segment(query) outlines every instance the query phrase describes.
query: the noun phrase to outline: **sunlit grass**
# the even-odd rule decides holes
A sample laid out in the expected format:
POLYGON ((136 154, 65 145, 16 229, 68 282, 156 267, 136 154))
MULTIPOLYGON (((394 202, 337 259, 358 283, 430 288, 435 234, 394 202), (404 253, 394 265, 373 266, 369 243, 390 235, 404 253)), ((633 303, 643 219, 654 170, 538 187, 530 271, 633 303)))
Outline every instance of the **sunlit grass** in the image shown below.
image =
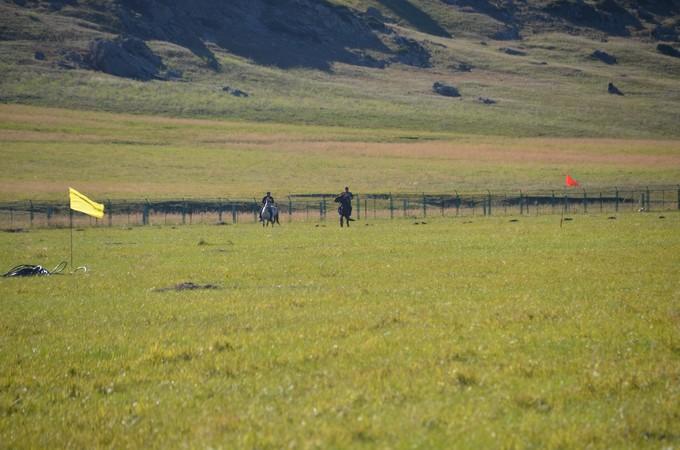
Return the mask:
MULTIPOLYGON (((504 218, 431 219, 417 226, 410 220, 358 222, 343 231, 332 221, 322 224, 292 224, 268 231, 256 225, 85 229, 75 233, 75 265, 88 265, 87 274, 0 281, 0 440, 9 447, 64 446, 163 447, 180 445, 240 448, 345 447, 366 444, 373 447, 660 447, 677 442, 680 397, 678 347, 680 245, 677 213, 660 220, 655 214, 619 215, 617 221, 601 216, 579 216, 561 228, 556 217, 521 218, 517 223, 504 218), (187 281, 221 286, 219 290, 154 292, 187 281)), ((0 235, 0 268, 27 261, 51 266, 68 255, 69 237, 66 229, 0 235)))
POLYGON ((358 193, 379 192, 417 192, 440 193, 562 189, 565 173, 571 174, 587 189, 617 186, 675 184, 680 180, 680 145, 677 140, 624 140, 618 139, 514 138, 403 130, 330 127, 135 116, 20 106, 0 105, 0 200, 63 199, 68 186, 75 186, 99 199, 140 198, 251 198, 262 191, 272 190, 282 197, 291 193, 334 192, 348 184, 358 193))

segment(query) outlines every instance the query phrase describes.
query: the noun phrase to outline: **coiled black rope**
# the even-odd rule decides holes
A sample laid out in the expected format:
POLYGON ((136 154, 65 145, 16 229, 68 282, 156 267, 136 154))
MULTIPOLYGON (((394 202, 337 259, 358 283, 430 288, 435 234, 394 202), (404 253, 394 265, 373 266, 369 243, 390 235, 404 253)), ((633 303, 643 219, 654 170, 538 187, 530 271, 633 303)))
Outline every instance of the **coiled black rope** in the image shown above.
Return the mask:
POLYGON ((39 265, 22 264, 14 267, 1 276, 4 277, 14 277, 21 276, 19 277, 32 276, 45 276, 61 274, 67 265, 67 261, 62 261, 53 269, 51 271, 39 265))

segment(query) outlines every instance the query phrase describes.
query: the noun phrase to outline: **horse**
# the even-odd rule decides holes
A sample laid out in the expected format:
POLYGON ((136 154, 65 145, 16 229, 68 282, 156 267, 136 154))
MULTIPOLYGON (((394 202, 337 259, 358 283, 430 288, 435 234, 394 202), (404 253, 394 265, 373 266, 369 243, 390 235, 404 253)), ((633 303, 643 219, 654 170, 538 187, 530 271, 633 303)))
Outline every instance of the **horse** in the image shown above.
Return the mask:
POLYGON ((279 212, 277 206, 267 201, 261 211, 260 217, 260 221, 262 222, 263 227, 268 226, 271 222, 272 228, 276 224, 280 225, 279 218, 279 212))
POLYGON ((346 223, 348 228, 350 225, 350 221, 354 221, 350 218, 352 210, 351 204, 347 204, 343 202, 342 196, 340 196, 335 199, 335 202, 341 203, 338 208, 338 212, 340 220, 340 226, 343 227, 343 218, 346 223))

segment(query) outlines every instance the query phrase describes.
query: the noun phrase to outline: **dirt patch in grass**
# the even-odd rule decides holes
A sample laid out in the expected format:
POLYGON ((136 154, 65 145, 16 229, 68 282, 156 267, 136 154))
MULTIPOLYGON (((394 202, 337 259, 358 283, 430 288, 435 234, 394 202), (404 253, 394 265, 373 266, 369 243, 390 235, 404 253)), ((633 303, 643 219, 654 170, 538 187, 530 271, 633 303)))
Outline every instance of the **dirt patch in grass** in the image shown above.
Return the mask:
POLYGON ((202 285, 191 282, 184 282, 175 285, 171 287, 159 288, 152 289, 155 292, 166 292, 177 291, 175 292, 198 290, 213 290, 220 289, 220 286, 209 284, 202 285))

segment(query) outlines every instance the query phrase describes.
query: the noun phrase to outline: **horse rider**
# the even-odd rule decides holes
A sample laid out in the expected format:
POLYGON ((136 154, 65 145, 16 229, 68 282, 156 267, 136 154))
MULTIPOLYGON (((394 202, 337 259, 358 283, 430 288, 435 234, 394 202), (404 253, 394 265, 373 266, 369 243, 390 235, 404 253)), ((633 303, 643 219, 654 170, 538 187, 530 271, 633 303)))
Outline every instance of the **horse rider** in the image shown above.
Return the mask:
MULTIPOLYGON (((335 201, 340 203, 341 207, 347 218, 351 217, 352 209, 352 204, 353 194, 350 192, 348 187, 346 186, 341 194, 337 197, 336 197, 335 201)), ((352 218, 348 220, 353 220, 352 218)))
POLYGON ((271 192, 268 191, 264 197, 263 196, 261 204, 262 202, 263 207, 260 211, 260 221, 262 221, 262 214, 264 211, 264 207, 267 207, 270 211, 271 213, 271 207, 274 203, 274 199, 271 195, 271 192))

